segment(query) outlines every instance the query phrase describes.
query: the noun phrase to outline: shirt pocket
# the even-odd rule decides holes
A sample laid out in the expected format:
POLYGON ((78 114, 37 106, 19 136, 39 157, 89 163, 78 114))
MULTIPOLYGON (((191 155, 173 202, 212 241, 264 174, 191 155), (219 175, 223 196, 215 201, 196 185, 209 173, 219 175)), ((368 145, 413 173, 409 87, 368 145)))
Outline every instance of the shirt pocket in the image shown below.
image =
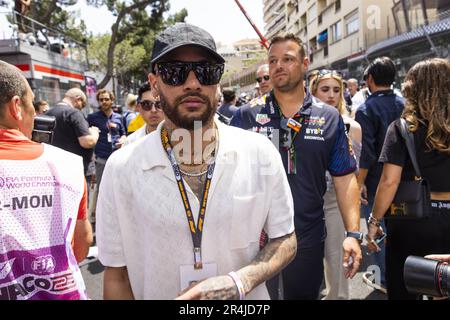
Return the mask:
POLYGON ((230 241, 231 249, 237 249, 246 248, 253 243, 258 243, 262 229, 263 230, 266 214, 263 212, 264 208, 264 201, 256 195, 252 195, 248 196, 234 196, 232 200, 233 207, 232 208, 232 214, 231 237, 230 241))

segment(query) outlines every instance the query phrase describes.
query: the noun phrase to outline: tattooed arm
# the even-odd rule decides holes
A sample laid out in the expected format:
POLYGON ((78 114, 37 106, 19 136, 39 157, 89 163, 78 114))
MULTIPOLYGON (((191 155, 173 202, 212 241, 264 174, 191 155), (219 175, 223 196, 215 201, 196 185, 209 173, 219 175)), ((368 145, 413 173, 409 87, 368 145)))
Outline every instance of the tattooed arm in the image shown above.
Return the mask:
MULTIPOLYGON (((244 286, 246 295, 263 282, 271 278, 278 273, 292 261, 295 256, 297 248, 297 244, 295 232, 276 239, 271 239, 264 249, 260 251, 252 262, 248 265, 236 271, 244 286)), ((236 285, 231 277, 227 275, 225 276, 219 276, 210 278, 203 281, 181 294, 177 299, 216 299, 220 300, 233 299, 239 299, 239 293, 236 285)))
MULTIPOLYGON (((242 284, 245 294, 249 293, 259 285, 276 275, 294 259, 297 248, 297 242, 294 230, 294 205, 291 191, 280 154, 271 141, 258 135, 258 138, 252 137, 252 142, 258 140, 257 146, 258 150, 257 155, 262 157, 256 161, 260 164, 258 168, 258 184, 266 195, 265 201, 267 201, 268 209, 263 228, 272 238, 268 244, 250 261, 244 263, 242 268, 234 271, 242 284)), ((209 278, 186 290, 177 299, 239 299, 239 291, 232 277, 228 275, 209 278)), ((262 211, 258 214, 265 215, 267 211, 262 211)))

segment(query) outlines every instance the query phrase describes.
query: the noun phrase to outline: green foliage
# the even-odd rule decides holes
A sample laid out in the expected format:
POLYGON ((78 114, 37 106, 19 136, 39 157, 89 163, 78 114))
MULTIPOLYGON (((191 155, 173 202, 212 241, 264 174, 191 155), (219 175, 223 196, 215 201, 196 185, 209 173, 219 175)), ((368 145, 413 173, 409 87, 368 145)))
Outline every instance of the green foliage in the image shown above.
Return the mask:
MULTIPOLYGON (((106 5, 108 9, 118 18, 112 28, 111 40, 109 45, 107 54, 98 57, 101 58, 111 59, 111 46, 117 46, 123 43, 125 44, 120 49, 123 54, 123 50, 134 49, 132 54, 128 55, 133 62, 127 63, 126 67, 120 66, 116 53, 113 65, 106 63, 106 73, 112 75, 112 70, 116 70, 119 81, 126 87, 133 83, 140 83, 146 81, 147 74, 149 73, 149 64, 153 45, 156 35, 169 25, 179 22, 184 22, 188 11, 184 9, 179 12, 164 19, 163 14, 169 10, 169 2, 164 0, 151 0, 143 1, 135 0, 126 4, 122 2, 110 0, 101 1, 99 0, 92 0, 90 4, 97 5, 106 5)), ((99 85, 100 87, 106 84, 103 80, 99 85)), ((116 47, 114 51, 120 50, 116 47)))
MULTIPOLYGON (((72 14, 66 10, 77 3, 77 0, 43 0, 39 1, 32 1, 30 9, 27 16, 45 25, 46 26, 61 32, 80 42, 82 42, 86 37, 87 33, 86 26, 83 20, 77 19, 72 14)), ((37 30, 42 28, 34 26, 37 30)))
POLYGON ((102 71, 106 70, 107 65, 107 61, 106 57, 111 36, 112 35, 107 34, 103 35, 99 35, 89 39, 88 52, 89 59, 91 66, 92 71, 102 71))
MULTIPOLYGON (((114 66, 116 74, 124 74, 135 70, 139 70, 144 62, 146 54, 145 49, 143 45, 133 45, 131 40, 127 39, 118 44, 115 49, 114 56, 114 66)), ((106 58, 109 45, 112 35, 106 34, 94 37, 90 40, 89 51, 89 61, 90 59, 94 71, 104 71, 107 67, 108 62, 106 58)))
POLYGON ((85 23, 81 17, 74 17, 74 13, 70 12, 70 7, 77 3, 77 0, 41 0, 32 2, 28 16, 50 27, 60 31, 80 42, 87 41, 91 69, 101 71, 107 75, 98 85, 100 88, 105 86, 115 72, 120 82, 125 86, 133 79, 139 82, 145 81, 155 36, 168 26, 178 22, 183 22, 188 14, 186 9, 169 16, 165 19, 163 15, 170 9, 169 0, 83 0, 89 5, 97 7, 105 6, 117 19, 111 27, 111 34, 96 36, 88 35, 85 23))

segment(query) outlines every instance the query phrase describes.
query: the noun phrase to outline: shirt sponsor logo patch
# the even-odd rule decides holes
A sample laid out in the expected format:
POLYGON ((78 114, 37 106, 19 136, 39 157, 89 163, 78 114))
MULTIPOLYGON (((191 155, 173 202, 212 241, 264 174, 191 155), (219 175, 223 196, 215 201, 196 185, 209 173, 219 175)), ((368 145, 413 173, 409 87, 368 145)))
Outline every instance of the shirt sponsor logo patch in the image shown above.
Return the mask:
POLYGON ((47 256, 42 256, 35 258, 31 264, 31 266, 32 270, 38 274, 42 274, 51 273, 54 271, 56 263, 54 258, 50 255, 45 255, 47 256))
POLYGON ((270 119, 268 115, 266 114, 257 114, 256 117, 256 122, 257 122, 262 125, 264 125, 270 122, 270 119))
POLYGON ((305 120, 305 123, 308 124, 315 126, 323 126, 326 122, 326 121, 324 117, 322 117, 313 116, 308 119, 305 120))
POLYGON ((266 137, 272 140, 273 137, 274 127, 252 127, 250 130, 250 131, 261 134, 266 137))
POLYGON ((306 128, 304 140, 310 140, 325 141, 324 136, 323 138, 324 130, 325 129, 319 128, 306 128))

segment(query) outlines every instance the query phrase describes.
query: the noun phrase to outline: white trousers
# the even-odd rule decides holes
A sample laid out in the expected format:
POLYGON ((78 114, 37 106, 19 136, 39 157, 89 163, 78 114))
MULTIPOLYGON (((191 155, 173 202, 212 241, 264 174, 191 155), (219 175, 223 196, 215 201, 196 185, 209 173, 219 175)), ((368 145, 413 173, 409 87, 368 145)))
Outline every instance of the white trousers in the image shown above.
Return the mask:
POLYGON ((345 278, 345 269, 343 266, 343 249, 342 244, 345 238, 344 235, 345 229, 338 206, 334 189, 332 187, 324 196, 324 204, 325 220, 327 232, 325 243, 324 273, 326 289, 326 295, 321 299, 326 300, 349 300, 349 280, 345 278))

